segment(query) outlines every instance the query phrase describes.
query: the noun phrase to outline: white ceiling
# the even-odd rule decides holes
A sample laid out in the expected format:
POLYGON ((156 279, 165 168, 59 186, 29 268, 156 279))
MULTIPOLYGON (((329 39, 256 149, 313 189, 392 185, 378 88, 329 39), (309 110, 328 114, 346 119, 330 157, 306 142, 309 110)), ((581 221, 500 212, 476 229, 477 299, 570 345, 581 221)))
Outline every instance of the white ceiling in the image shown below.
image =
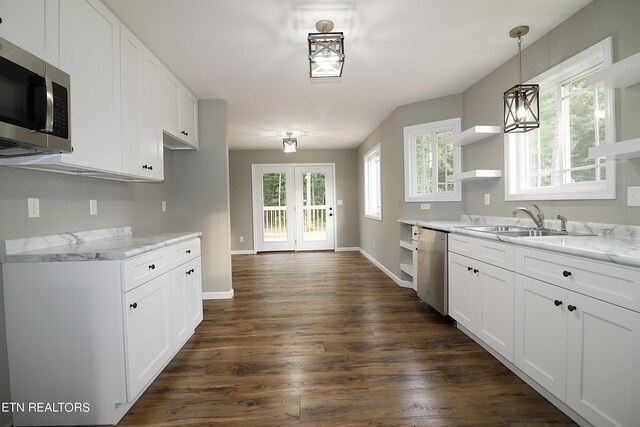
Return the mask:
POLYGON ((299 138, 299 148, 350 148, 358 146, 397 106, 461 92, 517 53, 517 44, 507 34, 516 25, 529 25, 531 30, 522 43, 525 48, 592 0, 104 0, 108 7, 201 99, 225 99, 228 103, 228 140, 230 149, 281 149, 282 142, 277 133, 283 129, 301 129, 308 134, 299 138), (307 34, 315 31, 315 21, 331 18, 335 24, 334 31, 344 31, 346 59, 342 78, 325 81, 308 78, 307 34))

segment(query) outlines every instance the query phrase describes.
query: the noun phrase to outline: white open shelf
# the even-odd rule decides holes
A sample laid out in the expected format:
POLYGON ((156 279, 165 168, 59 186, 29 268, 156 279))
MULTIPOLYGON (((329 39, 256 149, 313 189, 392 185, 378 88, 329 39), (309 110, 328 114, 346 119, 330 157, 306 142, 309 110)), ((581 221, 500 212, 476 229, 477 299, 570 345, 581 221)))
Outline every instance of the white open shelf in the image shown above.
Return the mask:
POLYGON ((593 158, 604 157, 616 159, 627 159, 640 157, 640 138, 637 138, 599 146, 589 148, 588 153, 588 158, 593 158))
POLYGON ((409 241, 409 242, 401 240, 400 241, 400 246, 404 248, 409 250, 413 250, 413 246, 412 242, 409 241))
POLYGON ((640 83, 640 52, 633 55, 591 74, 588 78, 588 84, 593 85, 604 81, 605 86, 615 88, 624 88, 635 85, 640 83))
POLYGON ((456 136, 451 138, 448 142, 451 144, 458 146, 462 146, 474 143, 487 138, 491 136, 499 134, 502 130, 500 126, 474 126, 462 132, 456 136))
POLYGON ((414 275, 414 270, 413 265, 409 264, 406 264, 402 263, 400 267, 403 272, 413 277, 414 275))
POLYGON ((485 179, 496 178, 500 178, 502 174, 502 170, 473 170, 457 174, 453 174, 448 177, 448 181, 472 181, 485 179))

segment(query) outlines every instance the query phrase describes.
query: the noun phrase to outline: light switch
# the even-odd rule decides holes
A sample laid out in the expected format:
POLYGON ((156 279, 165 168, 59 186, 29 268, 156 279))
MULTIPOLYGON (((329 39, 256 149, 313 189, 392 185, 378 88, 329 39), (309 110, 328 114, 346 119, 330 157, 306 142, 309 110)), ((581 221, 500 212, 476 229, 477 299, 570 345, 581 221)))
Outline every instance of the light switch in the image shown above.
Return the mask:
POLYGON ((28 218, 35 218, 40 217, 39 198, 28 198, 28 218))
POLYGON ((337 204, 338 206, 342 206, 343 205, 343 201, 341 200, 337 200, 337 204))
POLYGON ((97 215, 98 213, 98 211, 97 200, 93 199, 90 199, 89 208, 90 206, 90 215, 93 216, 97 215))
POLYGON ((423 203, 425 204, 421 204, 420 207, 421 210, 429 210, 431 209, 431 205, 428 203, 423 203))
POLYGON ((490 205, 490 193, 486 193, 485 195, 484 193, 484 204, 486 205, 490 205))
POLYGON ((162 201, 161 206, 162 212, 166 212, 167 208, 167 206, 166 201, 162 201))
POLYGON ((627 190, 627 205, 630 206, 640 206, 640 187, 628 187, 627 190))

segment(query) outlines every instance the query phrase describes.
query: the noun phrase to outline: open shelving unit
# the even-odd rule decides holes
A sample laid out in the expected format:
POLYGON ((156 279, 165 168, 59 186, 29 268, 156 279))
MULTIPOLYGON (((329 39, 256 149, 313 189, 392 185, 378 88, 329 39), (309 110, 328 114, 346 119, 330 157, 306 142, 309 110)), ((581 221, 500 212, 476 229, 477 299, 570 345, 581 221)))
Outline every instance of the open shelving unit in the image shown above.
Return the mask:
MULTIPOLYGON (((606 87, 615 88, 625 88, 640 84, 640 52, 639 52, 591 74, 588 78, 588 84, 592 85, 603 82, 606 87)), ((640 158, 640 138, 636 138, 613 143, 589 148, 588 158, 592 158, 605 157, 613 159, 625 159, 640 158)))
POLYGON ((626 88, 640 83, 640 52, 639 52, 591 74, 588 78, 588 85, 593 85, 604 81, 605 86, 613 88, 626 88))
POLYGON ((457 174, 453 174, 448 177, 448 181, 454 181, 458 182, 482 180, 485 179, 499 178, 503 175, 501 170, 473 170, 457 174))
POLYGON ((615 159, 623 159, 640 158, 640 137, 611 144, 607 144, 589 148, 588 153, 588 158, 594 158, 605 157, 615 159))
POLYGON ((491 136, 499 134, 502 130, 500 126, 474 126, 449 139, 449 143, 455 146, 463 146, 471 144, 485 139, 491 136))

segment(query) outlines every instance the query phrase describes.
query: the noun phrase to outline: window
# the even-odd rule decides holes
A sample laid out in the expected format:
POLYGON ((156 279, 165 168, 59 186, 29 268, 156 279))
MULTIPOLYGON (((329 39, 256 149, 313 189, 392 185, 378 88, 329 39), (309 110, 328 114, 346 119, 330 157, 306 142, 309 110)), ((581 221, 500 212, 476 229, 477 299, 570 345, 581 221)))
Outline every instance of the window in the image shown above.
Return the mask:
POLYGON ((588 148, 615 142, 615 123, 613 111, 614 91, 606 88, 601 84, 589 85, 587 79, 588 75, 612 62, 610 37, 531 80, 540 84, 540 128, 523 134, 505 134, 505 192, 507 200, 602 199, 615 199, 615 162, 604 158, 588 159, 588 148))
POLYGON ((449 139, 460 132, 460 118, 406 127, 404 129, 405 179, 405 202, 437 201, 461 201, 460 183, 448 181, 450 175, 460 172, 461 158, 461 148, 447 143, 449 139))
POLYGON ((364 155, 364 175, 365 197, 365 216, 373 219, 382 220, 381 178, 381 148, 380 143, 364 155))

